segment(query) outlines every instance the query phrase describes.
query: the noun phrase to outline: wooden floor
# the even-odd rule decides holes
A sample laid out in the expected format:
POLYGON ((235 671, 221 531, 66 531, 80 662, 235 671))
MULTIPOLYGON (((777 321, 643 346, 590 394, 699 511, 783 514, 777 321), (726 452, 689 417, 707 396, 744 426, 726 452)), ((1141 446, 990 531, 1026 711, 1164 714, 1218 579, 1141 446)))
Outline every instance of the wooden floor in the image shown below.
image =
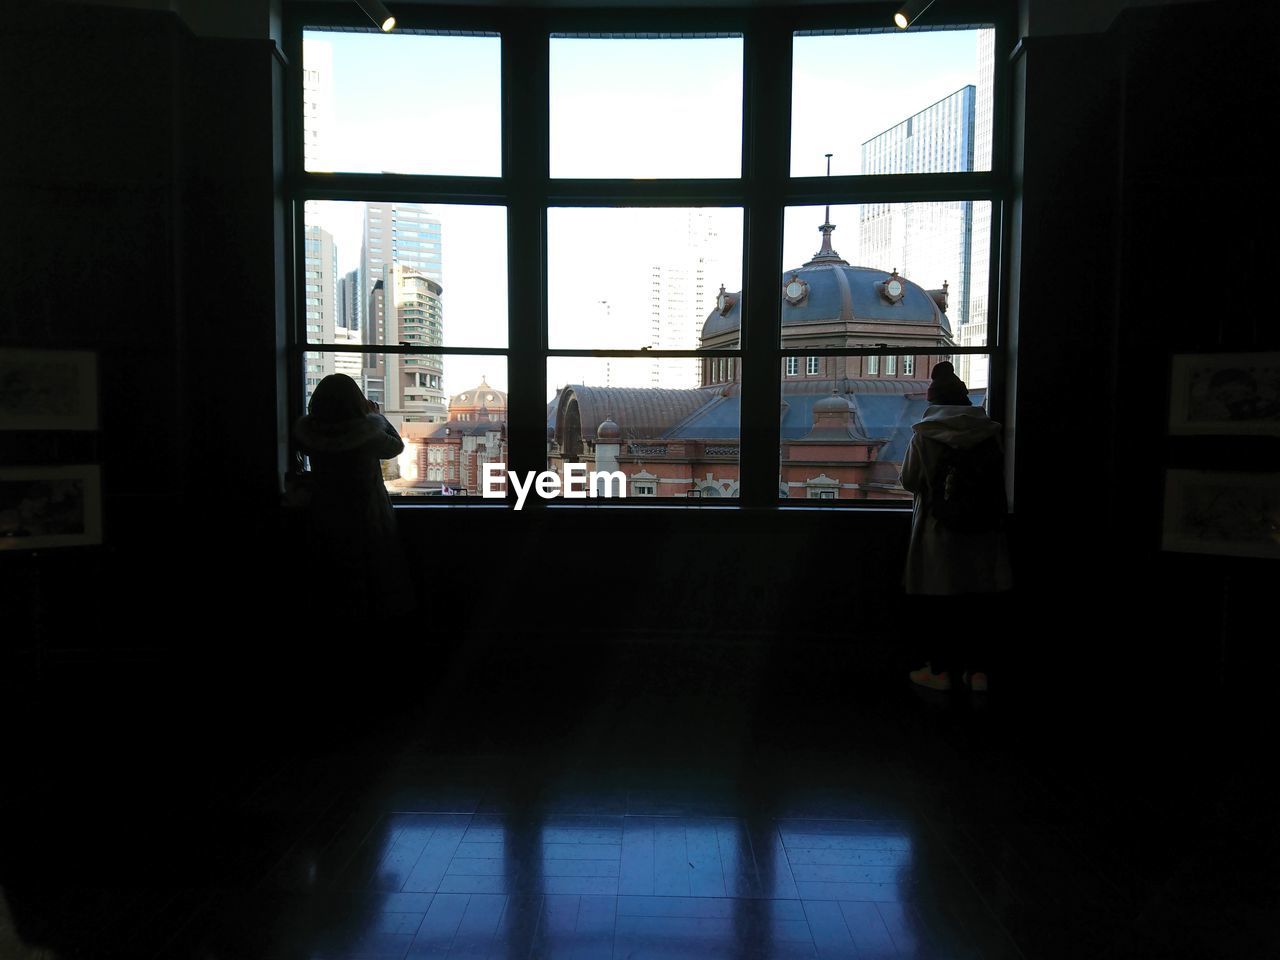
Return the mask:
POLYGON ((3 957, 324 958, 655 958, 1089 958, 1278 956, 1275 794, 1255 794, 1242 706, 1180 692, 1161 713, 1110 688, 1104 696, 1066 681, 995 673, 990 695, 938 694, 910 688, 893 654, 809 640, 632 638, 585 648, 511 636, 437 645, 419 658, 371 655, 363 668, 301 648, 295 661, 239 670, 170 665, 102 670, 57 666, 10 700, 10 769, 0 834, 0 953, 3 957))

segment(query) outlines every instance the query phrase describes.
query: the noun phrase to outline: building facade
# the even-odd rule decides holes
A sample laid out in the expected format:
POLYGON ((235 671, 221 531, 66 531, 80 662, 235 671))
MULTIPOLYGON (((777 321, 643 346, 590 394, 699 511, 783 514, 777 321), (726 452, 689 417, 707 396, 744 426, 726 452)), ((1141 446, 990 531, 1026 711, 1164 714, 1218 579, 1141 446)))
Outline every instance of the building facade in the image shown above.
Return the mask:
POLYGON ((363 282, 366 292, 371 291, 375 283, 386 276, 386 269, 393 263, 409 268, 438 283, 443 281, 442 232, 440 220, 434 216, 426 205, 417 203, 369 202, 365 204, 361 261, 363 282))
MULTIPOLYGON (((958 346, 987 346, 991 228, 991 203, 947 202, 863 205, 858 262, 889 265, 909 278, 932 287, 948 284, 958 346)), ((862 173, 867 174, 894 174, 987 171, 991 169, 995 30, 977 30, 977 80, 862 144, 862 173)), ((959 354, 954 361, 959 375, 973 388, 985 388, 989 379, 986 357, 959 354)))
POLYGON ((333 172, 332 152, 335 124, 333 95, 334 87, 332 46, 327 41, 307 37, 303 42, 304 67, 303 72, 302 115, 304 136, 303 151, 306 170, 320 172, 333 172))
MULTIPOLYGON (((656 350, 686 350, 695 348, 699 338, 701 325, 715 298, 715 278, 723 274, 722 266, 716 255, 718 236, 714 215, 702 210, 690 210, 687 214, 685 243, 673 246, 661 262, 650 266, 649 310, 650 328, 649 346, 656 350)), ((650 366, 650 386, 662 388, 690 388, 700 385, 697 360, 667 358, 652 360, 650 366)))
POLYGON ((494 388, 483 377, 479 384, 449 398, 447 418, 441 422, 407 421, 399 427, 406 449, 399 460, 399 478, 388 485, 390 492, 406 495, 480 495, 485 463, 507 463, 508 394, 494 388))
MULTIPOLYGON (((308 341, 319 343, 335 342, 339 302, 336 247, 332 235, 318 226, 308 226, 304 233, 304 269, 303 286, 305 326, 308 341)), ((305 361, 305 398, 308 402, 315 387, 323 378, 337 371, 334 353, 307 353, 305 361)))
MULTIPOLYGON (((443 341, 442 285, 409 266, 393 263, 387 270, 385 288, 391 292, 393 303, 386 309, 385 342, 415 347, 440 346, 443 341)), ((447 408, 443 387, 443 362, 440 354, 385 354, 383 368, 384 412, 390 421, 397 426, 406 422, 435 422, 445 420, 447 408)))
MULTIPOLYGON (((337 308, 334 343, 341 345, 357 345, 361 343, 360 320, 359 270, 352 270, 339 277, 337 284, 337 308)), ((362 383, 363 360, 360 354, 355 352, 337 352, 333 354, 333 371, 350 376, 358 383, 362 383)))
MULTIPOLYGON (((822 246, 810 261, 781 275, 783 348, 795 353, 783 360, 780 420, 779 497, 809 499, 910 499, 897 480, 912 426, 923 415, 932 364, 949 357, 954 342, 944 290, 927 290, 889 269, 851 266, 832 247, 833 226, 829 221, 821 225, 822 246), (881 345, 901 348, 890 355, 829 357, 804 354, 806 348, 869 348, 881 345)), ((548 407, 548 468, 561 472, 565 463, 585 463, 591 471, 621 470, 627 478, 628 497, 736 497, 739 483, 741 372, 733 358, 709 357, 700 363, 701 383, 692 389, 594 387, 579 384, 563 387, 548 407)), ((741 293, 722 290, 701 329, 700 349, 737 348, 741 334, 741 293)))
MULTIPOLYGON (((860 207, 859 262, 885 265, 917 283, 937 287, 946 282, 950 292, 952 315, 961 327, 968 321, 973 249, 973 201, 944 201, 924 203, 872 203, 860 207)), ((862 170, 864 174, 898 174, 971 171, 974 167, 976 87, 970 84, 862 144, 862 170)))

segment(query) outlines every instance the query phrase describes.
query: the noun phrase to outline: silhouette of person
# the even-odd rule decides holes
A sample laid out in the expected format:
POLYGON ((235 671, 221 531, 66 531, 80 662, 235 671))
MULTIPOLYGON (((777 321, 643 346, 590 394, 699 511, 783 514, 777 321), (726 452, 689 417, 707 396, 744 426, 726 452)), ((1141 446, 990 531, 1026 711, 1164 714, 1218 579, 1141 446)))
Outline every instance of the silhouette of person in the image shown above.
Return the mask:
POLYGON ((1011 574, 1003 521, 1007 507, 1003 482, 1002 426, 988 417, 984 408, 971 405, 966 384, 955 375, 953 364, 944 360, 933 367, 924 416, 913 428, 901 471, 902 486, 914 494, 912 528, 904 579, 907 594, 939 599, 926 601, 936 612, 925 620, 931 624, 929 658, 924 667, 910 672, 911 682, 934 689, 950 690, 954 670, 964 669, 964 679, 975 692, 987 690, 990 652, 987 636, 993 596, 1011 589, 1011 574), (950 497, 950 481, 970 484, 976 495, 950 497), (965 472, 963 477, 947 476, 953 469, 965 472))
POLYGON ((404 449, 404 442, 373 401, 367 400, 356 381, 342 373, 324 377, 313 392, 306 415, 298 419, 294 433, 299 447, 308 457, 311 472, 310 499, 305 520, 308 565, 325 571, 326 581, 335 588, 338 612, 360 617, 384 618, 406 612, 412 605, 397 536, 393 509, 383 481, 381 461, 395 457, 404 449))

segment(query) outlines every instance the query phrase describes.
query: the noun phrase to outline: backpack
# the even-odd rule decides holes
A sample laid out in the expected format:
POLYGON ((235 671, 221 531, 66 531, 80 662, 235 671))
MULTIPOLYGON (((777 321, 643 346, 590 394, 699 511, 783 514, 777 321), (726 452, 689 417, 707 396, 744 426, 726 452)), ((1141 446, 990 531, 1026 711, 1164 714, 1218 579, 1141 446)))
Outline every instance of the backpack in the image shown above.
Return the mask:
POLYGON ((931 440, 936 454, 935 465, 928 478, 927 510, 944 526, 957 531, 973 533, 997 530, 1003 523, 1007 509, 1004 486, 1002 453, 998 438, 992 436, 972 447, 956 448, 936 440, 931 440))

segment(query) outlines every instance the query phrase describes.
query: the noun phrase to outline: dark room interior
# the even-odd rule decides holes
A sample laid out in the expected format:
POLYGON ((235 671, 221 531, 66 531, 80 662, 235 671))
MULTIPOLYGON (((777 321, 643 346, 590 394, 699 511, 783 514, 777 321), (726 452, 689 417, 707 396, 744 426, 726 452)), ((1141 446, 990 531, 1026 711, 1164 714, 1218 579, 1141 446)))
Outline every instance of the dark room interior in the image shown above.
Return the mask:
POLYGON ((1170 548, 1163 536, 1170 471, 1226 470, 1274 484, 1280 473, 1280 429, 1239 436, 1173 434, 1169 404, 1178 356, 1280 352, 1263 282, 1276 266, 1277 179, 1270 125, 1280 93, 1275 7, 1221 2, 933 0, 918 29, 995 24, 994 139, 990 172, 955 174, 993 209, 989 414, 1004 425, 1014 589, 997 603, 964 596, 945 609, 903 592, 911 501, 824 505, 777 499, 779 355, 766 312, 743 320, 740 495, 735 501, 587 502, 396 499, 395 517, 413 611, 365 617, 346 604, 350 585, 307 555, 283 495, 304 395, 298 252, 303 204, 318 198, 475 198, 507 207, 508 377, 512 469, 546 465, 544 213, 556 203, 693 205, 705 191, 747 209, 744 291, 777 283, 784 206, 952 196, 942 174, 819 180, 787 174, 792 34, 887 29, 895 3, 482 0, 469 4, 390 3, 404 28, 502 36, 503 174, 494 178, 342 174, 333 183, 302 169, 297 109, 302 27, 371 28, 356 2, 103 0, 7 4, 0 16, 0 351, 91 351, 96 361, 96 423, 89 429, 0 429, 0 471, 86 463, 100 469, 100 543, 25 548, 0 530, 0 688, 8 763, 0 781, 0 960, 95 958, 891 958, 1250 958, 1280 957, 1280 848, 1274 771, 1278 514, 1269 514, 1271 544, 1246 555, 1170 548), (534 146, 547 132, 546 38, 580 33, 744 36, 743 177, 721 183, 553 180, 534 146), (1000 644, 990 692, 920 690, 906 679, 925 640, 940 631, 978 631, 1000 644))

